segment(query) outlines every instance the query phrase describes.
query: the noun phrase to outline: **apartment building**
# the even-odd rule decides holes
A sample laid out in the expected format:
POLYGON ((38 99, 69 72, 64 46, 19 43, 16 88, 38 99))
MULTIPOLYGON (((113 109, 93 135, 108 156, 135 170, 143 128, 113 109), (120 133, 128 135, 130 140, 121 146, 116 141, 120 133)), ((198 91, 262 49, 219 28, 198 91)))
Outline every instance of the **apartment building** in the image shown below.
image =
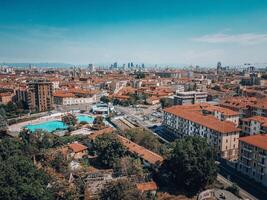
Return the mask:
POLYGON ((220 104, 221 107, 227 108, 240 113, 240 118, 249 117, 250 115, 249 105, 255 104, 257 101, 257 99, 253 97, 233 97, 222 101, 220 104))
POLYGON ((87 104, 96 102, 96 95, 95 95, 88 97, 79 97, 74 94, 70 92, 56 92, 53 94, 54 98, 54 103, 57 105, 65 106, 68 105, 74 105, 87 104))
POLYGON ((252 116, 254 117, 246 118, 242 119, 242 132, 243 134, 249 136, 247 135, 251 135, 262 134, 267 133, 267 117, 257 116, 252 116))
POLYGON ((175 105, 182 105, 191 104, 202 103, 206 102, 207 98, 207 93, 205 92, 189 91, 187 92, 177 92, 175 96, 174 97, 174 101, 175 105))
POLYGON ((225 108, 218 106, 208 105, 210 106, 203 106, 202 109, 204 114, 210 114, 214 116, 216 118, 221 121, 229 121, 235 124, 237 128, 239 125, 239 112, 234 111, 230 109, 225 108))
POLYGON ((164 110, 164 115, 163 126, 168 130, 173 133, 178 137, 191 136, 200 136, 206 138, 208 143, 216 150, 218 156, 224 159, 231 160, 236 160, 238 157, 238 141, 240 129, 233 123, 229 121, 222 121, 218 119, 214 116, 209 114, 206 114, 204 110, 211 105, 203 104, 198 104, 194 105, 174 106, 164 110))
POLYGON ((255 115, 267 117, 267 99, 265 98, 245 97, 232 97, 234 98, 227 99, 221 102, 220 105, 222 107, 228 108, 232 110, 236 111, 240 113, 240 118, 250 117, 255 115))
POLYGON ((251 115, 257 115, 267 117, 267 99, 265 98, 261 99, 258 99, 258 101, 256 103, 252 104, 249 106, 251 111, 251 115))
POLYGON ((51 82, 46 80, 34 80, 27 83, 28 88, 27 91, 28 92, 27 99, 28 104, 31 112, 37 111, 38 112, 42 112, 50 110, 54 109, 53 108, 53 87, 51 82))
POLYGON ((256 181, 261 183, 266 186, 267 186, 267 134, 257 134, 259 135, 255 135, 243 137, 242 136, 239 140, 239 161, 238 170, 242 173, 248 176, 256 181))
POLYGON ((0 104, 7 104, 12 101, 12 99, 14 95, 14 94, 10 92, 6 92, 4 93, 0 93, 0 104))

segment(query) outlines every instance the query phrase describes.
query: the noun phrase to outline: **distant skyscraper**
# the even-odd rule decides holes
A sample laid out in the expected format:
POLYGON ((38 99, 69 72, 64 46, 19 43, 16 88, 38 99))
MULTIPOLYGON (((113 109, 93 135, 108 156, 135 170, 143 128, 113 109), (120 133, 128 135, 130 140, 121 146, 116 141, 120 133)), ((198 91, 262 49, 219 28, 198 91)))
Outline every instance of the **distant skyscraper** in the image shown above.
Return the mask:
POLYGON ((132 67, 130 68, 134 67, 134 65, 132 61, 130 65, 132 67))
POLYGON ((116 61, 113 65, 114 68, 118 68, 118 63, 116 61))
POLYGON ((95 66, 93 64, 89 64, 88 67, 88 69, 90 72, 94 72, 95 70, 95 66))
POLYGON ((142 67, 143 68, 145 68, 145 64, 143 62, 142 67))
POLYGON ((218 62, 217 65, 217 74, 219 74, 222 68, 222 66, 221 62, 218 62))
POLYGON ((132 67, 131 66, 131 63, 128 63, 128 68, 132 67))

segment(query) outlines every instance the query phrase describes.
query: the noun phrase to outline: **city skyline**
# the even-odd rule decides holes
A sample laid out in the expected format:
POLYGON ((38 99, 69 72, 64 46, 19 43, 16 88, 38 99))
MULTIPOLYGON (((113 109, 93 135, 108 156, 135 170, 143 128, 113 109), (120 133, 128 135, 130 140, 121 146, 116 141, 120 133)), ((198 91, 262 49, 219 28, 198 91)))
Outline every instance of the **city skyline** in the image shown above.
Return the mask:
POLYGON ((46 1, 46 2, 27 0, 29 1, 0 1, 0 62, 58 62, 78 64, 95 63, 112 63, 116 61, 120 63, 126 63, 131 61, 137 63, 144 63, 202 65, 215 65, 219 61, 226 65, 236 65, 244 63, 266 63, 267 39, 267 1, 262 0, 250 1, 235 0, 217 1, 206 0, 202 1, 161 1, 121 1, 117 0, 113 1, 46 1))

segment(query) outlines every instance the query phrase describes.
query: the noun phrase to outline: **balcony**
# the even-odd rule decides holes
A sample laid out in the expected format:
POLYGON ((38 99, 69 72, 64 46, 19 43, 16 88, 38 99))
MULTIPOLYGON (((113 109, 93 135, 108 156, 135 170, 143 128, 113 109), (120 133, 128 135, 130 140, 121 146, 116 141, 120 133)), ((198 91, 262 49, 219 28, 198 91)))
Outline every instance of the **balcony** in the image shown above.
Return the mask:
POLYGON ((264 163, 258 162, 258 165, 262 167, 266 167, 266 164, 264 163))
POLYGON ((261 172, 257 171, 256 173, 263 176, 265 175, 264 172, 261 172))
POLYGON ((258 153, 259 157, 264 158, 266 158, 267 156, 263 154, 259 153, 259 155, 258 153))
POLYGON ((241 148, 245 151, 249 152, 250 154, 252 151, 252 150, 248 148, 245 147, 241 148))
POLYGON ((250 157, 248 157, 244 155, 240 155, 247 160, 251 161, 253 159, 250 157))
POLYGON ((242 162, 240 162, 241 165, 249 169, 252 167, 242 162))

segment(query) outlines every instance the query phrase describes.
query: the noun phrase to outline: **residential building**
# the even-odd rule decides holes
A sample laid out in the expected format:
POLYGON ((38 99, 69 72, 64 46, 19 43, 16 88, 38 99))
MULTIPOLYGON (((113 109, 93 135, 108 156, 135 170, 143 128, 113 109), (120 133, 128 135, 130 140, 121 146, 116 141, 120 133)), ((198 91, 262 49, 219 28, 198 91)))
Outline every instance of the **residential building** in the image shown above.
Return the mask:
POLYGON ((71 92, 65 91, 67 92, 62 91, 58 91, 53 94, 54 98, 54 103, 57 105, 65 106, 68 105, 74 105, 87 104, 96 102, 96 95, 91 96, 87 97, 80 97, 71 92))
POLYGON ((28 97, 27 101, 31 112, 37 111, 38 112, 42 112, 50 110, 54 109, 53 108, 53 87, 51 82, 46 80, 35 80, 27 83, 28 89, 28 97))
POLYGON ((208 94, 205 92, 189 91, 187 92, 177 92, 175 96, 174 97, 174 104, 177 105, 193 104, 198 103, 202 103, 206 102, 208 94))
POLYGON ((239 163, 238 170, 242 173, 248 176, 256 181, 261 183, 266 186, 267 186, 267 134, 259 134, 255 135, 242 137, 239 140, 239 163))
POLYGON ((256 103, 252 104, 250 104, 249 109, 250 107, 251 115, 257 115, 267 117, 267 99, 265 98, 261 98, 263 99, 258 99, 256 103))
POLYGON ((12 101, 12 99, 14 95, 13 94, 9 92, 4 92, 6 93, 0 93, 0 104, 6 104, 12 101))
POLYGON ((254 117, 246 118, 242 119, 242 133, 245 135, 251 135, 262 134, 267 133, 267 117, 257 116, 252 116, 254 117))
POLYGON ((239 125, 239 112, 234 111, 230 109, 225 108, 218 106, 208 105, 210 106, 203 106, 202 109, 204 114, 210 114, 214 116, 216 118, 221 121, 228 121, 233 122, 236 126, 237 128, 239 125))
POLYGON ((217 150, 217 156, 229 160, 236 160, 238 157, 238 141, 240 129, 236 127, 235 123, 228 121, 222 121, 210 114, 206 114, 205 108, 211 105, 205 104, 198 104, 194 105, 175 106, 164 109, 164 113, 163 126, 170 132, 174 134, 178 137, 191 136, 200 136, 206 138, 208 143, 217 150))
POLYGON ((77 142, 73 143, 72 143, 68 145, 69 151, 70 149, 69 156, 75 159, 80 159, 84 157, 85 156, 87 156, 87 148, 88 150, 87 146, 81 144, 77 142))
POLYGON ((223 107, 228 108, 232 110, 236 111, 240 113, 240 118, 242 118, 254 116, 256 115, 263 116, 267 117, 267 99, 265 98, 245 97, 234 97, 225 100, 220 103, 220 106, 223 107))

